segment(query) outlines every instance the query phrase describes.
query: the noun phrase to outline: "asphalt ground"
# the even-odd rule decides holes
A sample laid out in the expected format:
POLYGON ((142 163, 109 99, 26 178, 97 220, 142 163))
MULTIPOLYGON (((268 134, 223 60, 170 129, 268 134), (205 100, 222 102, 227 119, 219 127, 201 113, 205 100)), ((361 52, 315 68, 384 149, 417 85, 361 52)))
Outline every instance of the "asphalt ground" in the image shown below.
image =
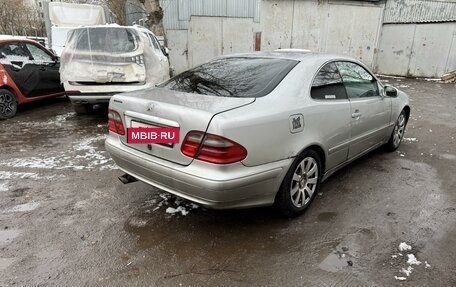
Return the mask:
POLYGON ((89 116, 75 116, 69 102, 64 98, 21 107, 16 117, 0 122, 0 286, 456 286, 456 85, 413 79, 384 78, 391 83, 410 94, 412 111, 403 143, 397 152, 387 153, 379 149, 356 161, 334 175, 323 184, 314 202, 304 215, 294 219, 285 219, 269 208, 229 211, 207 210, 172 196, 140 182, 124 185, 116 178, 122 175, 104 149, 107 117, 103 109, 89 116))

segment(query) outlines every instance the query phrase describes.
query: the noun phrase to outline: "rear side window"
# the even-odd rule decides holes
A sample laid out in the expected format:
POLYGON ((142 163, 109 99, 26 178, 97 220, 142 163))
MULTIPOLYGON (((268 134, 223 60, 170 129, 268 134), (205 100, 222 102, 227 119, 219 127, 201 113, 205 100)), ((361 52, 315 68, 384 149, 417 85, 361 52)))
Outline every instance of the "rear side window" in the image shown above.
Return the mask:
POLYGON ((184 92, 226 97, 261 97, 270 93, 294 67, 299 61, 285 59, 236 57, 232 57, 214 60, 182 73, 172 78, 158 87, 184 92))
POLYGON ((317 74, 312 84, 311 93, 311 97, 315 99, 324 100, 347 99, 346 91, 341 77, 335 64, 336 63, 331 63, 324 65, 317 74))
POLYGON ((138 40, 136 35, 133 30, 122 28, 94 27, 92 28, 85 28, 73 30, 73 31, 68 41, 68 45, 73 49, 83 51, 105 52, 114 53, 127 53, 136 50, 138 46, 138 40))

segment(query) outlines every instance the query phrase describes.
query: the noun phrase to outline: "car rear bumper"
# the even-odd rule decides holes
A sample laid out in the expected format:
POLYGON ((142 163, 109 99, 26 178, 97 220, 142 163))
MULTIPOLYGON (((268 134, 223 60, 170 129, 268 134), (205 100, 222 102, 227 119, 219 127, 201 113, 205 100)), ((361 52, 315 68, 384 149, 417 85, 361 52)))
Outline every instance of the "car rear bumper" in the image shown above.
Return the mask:
POLYGON ((272 205, 282 180, 293 159, 289 159, 254 167, 247 167, 238 162, 228 166, 217 166, 195 160, 188 166, 183 166, 146 155, 123 144, 116 135, 110 134, 105 143, 107 150, 121 170, 146 183, 168 192, 210 208, 218 209, 241 208, 272 205))
POLYGON ((139 90, 155 86, 150 83, 143 84, 121 85, 72 85, 68 82, 64 82, 64 87, 68 97, 72 103, 81 104, 90 104, 105 103, 109 103, 110 98, 115 94, 139 90))
POLYGON ((73 104, 104 104, 104 103, 108 104, 110 100, 110 99, 114 94, 113 92, 112 94, 106 93, 97 93, 95 94, 91 93, 87 93, 85 94, 76 94, 78 95, 71 94, 67 94, 68 97, 73 104))

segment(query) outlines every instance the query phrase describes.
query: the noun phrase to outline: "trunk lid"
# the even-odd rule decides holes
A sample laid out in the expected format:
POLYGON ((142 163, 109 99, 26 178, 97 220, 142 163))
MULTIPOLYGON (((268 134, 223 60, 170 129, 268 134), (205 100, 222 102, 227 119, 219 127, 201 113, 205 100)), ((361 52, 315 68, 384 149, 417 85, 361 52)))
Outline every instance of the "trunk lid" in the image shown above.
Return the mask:
POLYGON ((171 146, 156 144, 128 144, 126 136, 121 137, 122 143, 132 148, 140 151, 151 156, 159 158, 183 165, 188 165, 192 162, 193 158, 183 155, 181 151, 181 145, 187 133, 192 130, 196 130, 205 132, 213 116, 220 113, 253 103, 256 98, 221 97, 168 90, 167 89, 155 88, 116 95, 111 99, 110 108, 119 112, 122 116, 124 120, 125 128, 140 126, 169 127, 178 127, 180 130, 180 142, 171 146))

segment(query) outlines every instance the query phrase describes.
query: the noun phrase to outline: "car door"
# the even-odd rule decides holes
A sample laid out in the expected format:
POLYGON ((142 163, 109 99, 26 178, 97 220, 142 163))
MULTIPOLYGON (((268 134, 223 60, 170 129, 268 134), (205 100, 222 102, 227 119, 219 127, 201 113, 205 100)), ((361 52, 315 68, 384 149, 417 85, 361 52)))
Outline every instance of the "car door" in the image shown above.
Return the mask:
POLYGON ((336 64, 340 73, 350 102, 351 124, 351 131, 349 151, 349 159, 355 157, 364 152, 377 146, 385 138, 391 115, 391 99, 383 96, 380 92, 379 85, 374 76, 369 73, 366 69, 357 63, 345 61, 339 61, 336 64))
POLYGON ((64 90, 63 86, 60 81, 59 64, 55 56, 52 55, 41 47, 33 43, 26 43, 25 46, 29 52, 32 57, 33 64, 35 65, 40 74, 40 81, 37 86, 34 95, 37 96, 54 94, 63 92, 64 90))
POLYGON ((0 47, 1 57, 0 61, 21 92, 26 97, 32 97, 37 93, 40 80, 40 76, 38 67, 34 65, 29 51, 25 48, 21 42, 9 42, 1 45, 0 47))
POLYGON ((347 97, 346 91, 335 63, 331 62, 323 66, 316 75, 313 81, 311 89, 311 97, 314 101, 315 106, 311 109, 318 112, 313 113, 315 123, 317 124, 318 133, 322 136, 324 143, 328 151, 328 155, 325 169, 329 170, 346 161, 348 155, 350 135, 350 125, 351 121, 350 114, 350 103, 347 97))

